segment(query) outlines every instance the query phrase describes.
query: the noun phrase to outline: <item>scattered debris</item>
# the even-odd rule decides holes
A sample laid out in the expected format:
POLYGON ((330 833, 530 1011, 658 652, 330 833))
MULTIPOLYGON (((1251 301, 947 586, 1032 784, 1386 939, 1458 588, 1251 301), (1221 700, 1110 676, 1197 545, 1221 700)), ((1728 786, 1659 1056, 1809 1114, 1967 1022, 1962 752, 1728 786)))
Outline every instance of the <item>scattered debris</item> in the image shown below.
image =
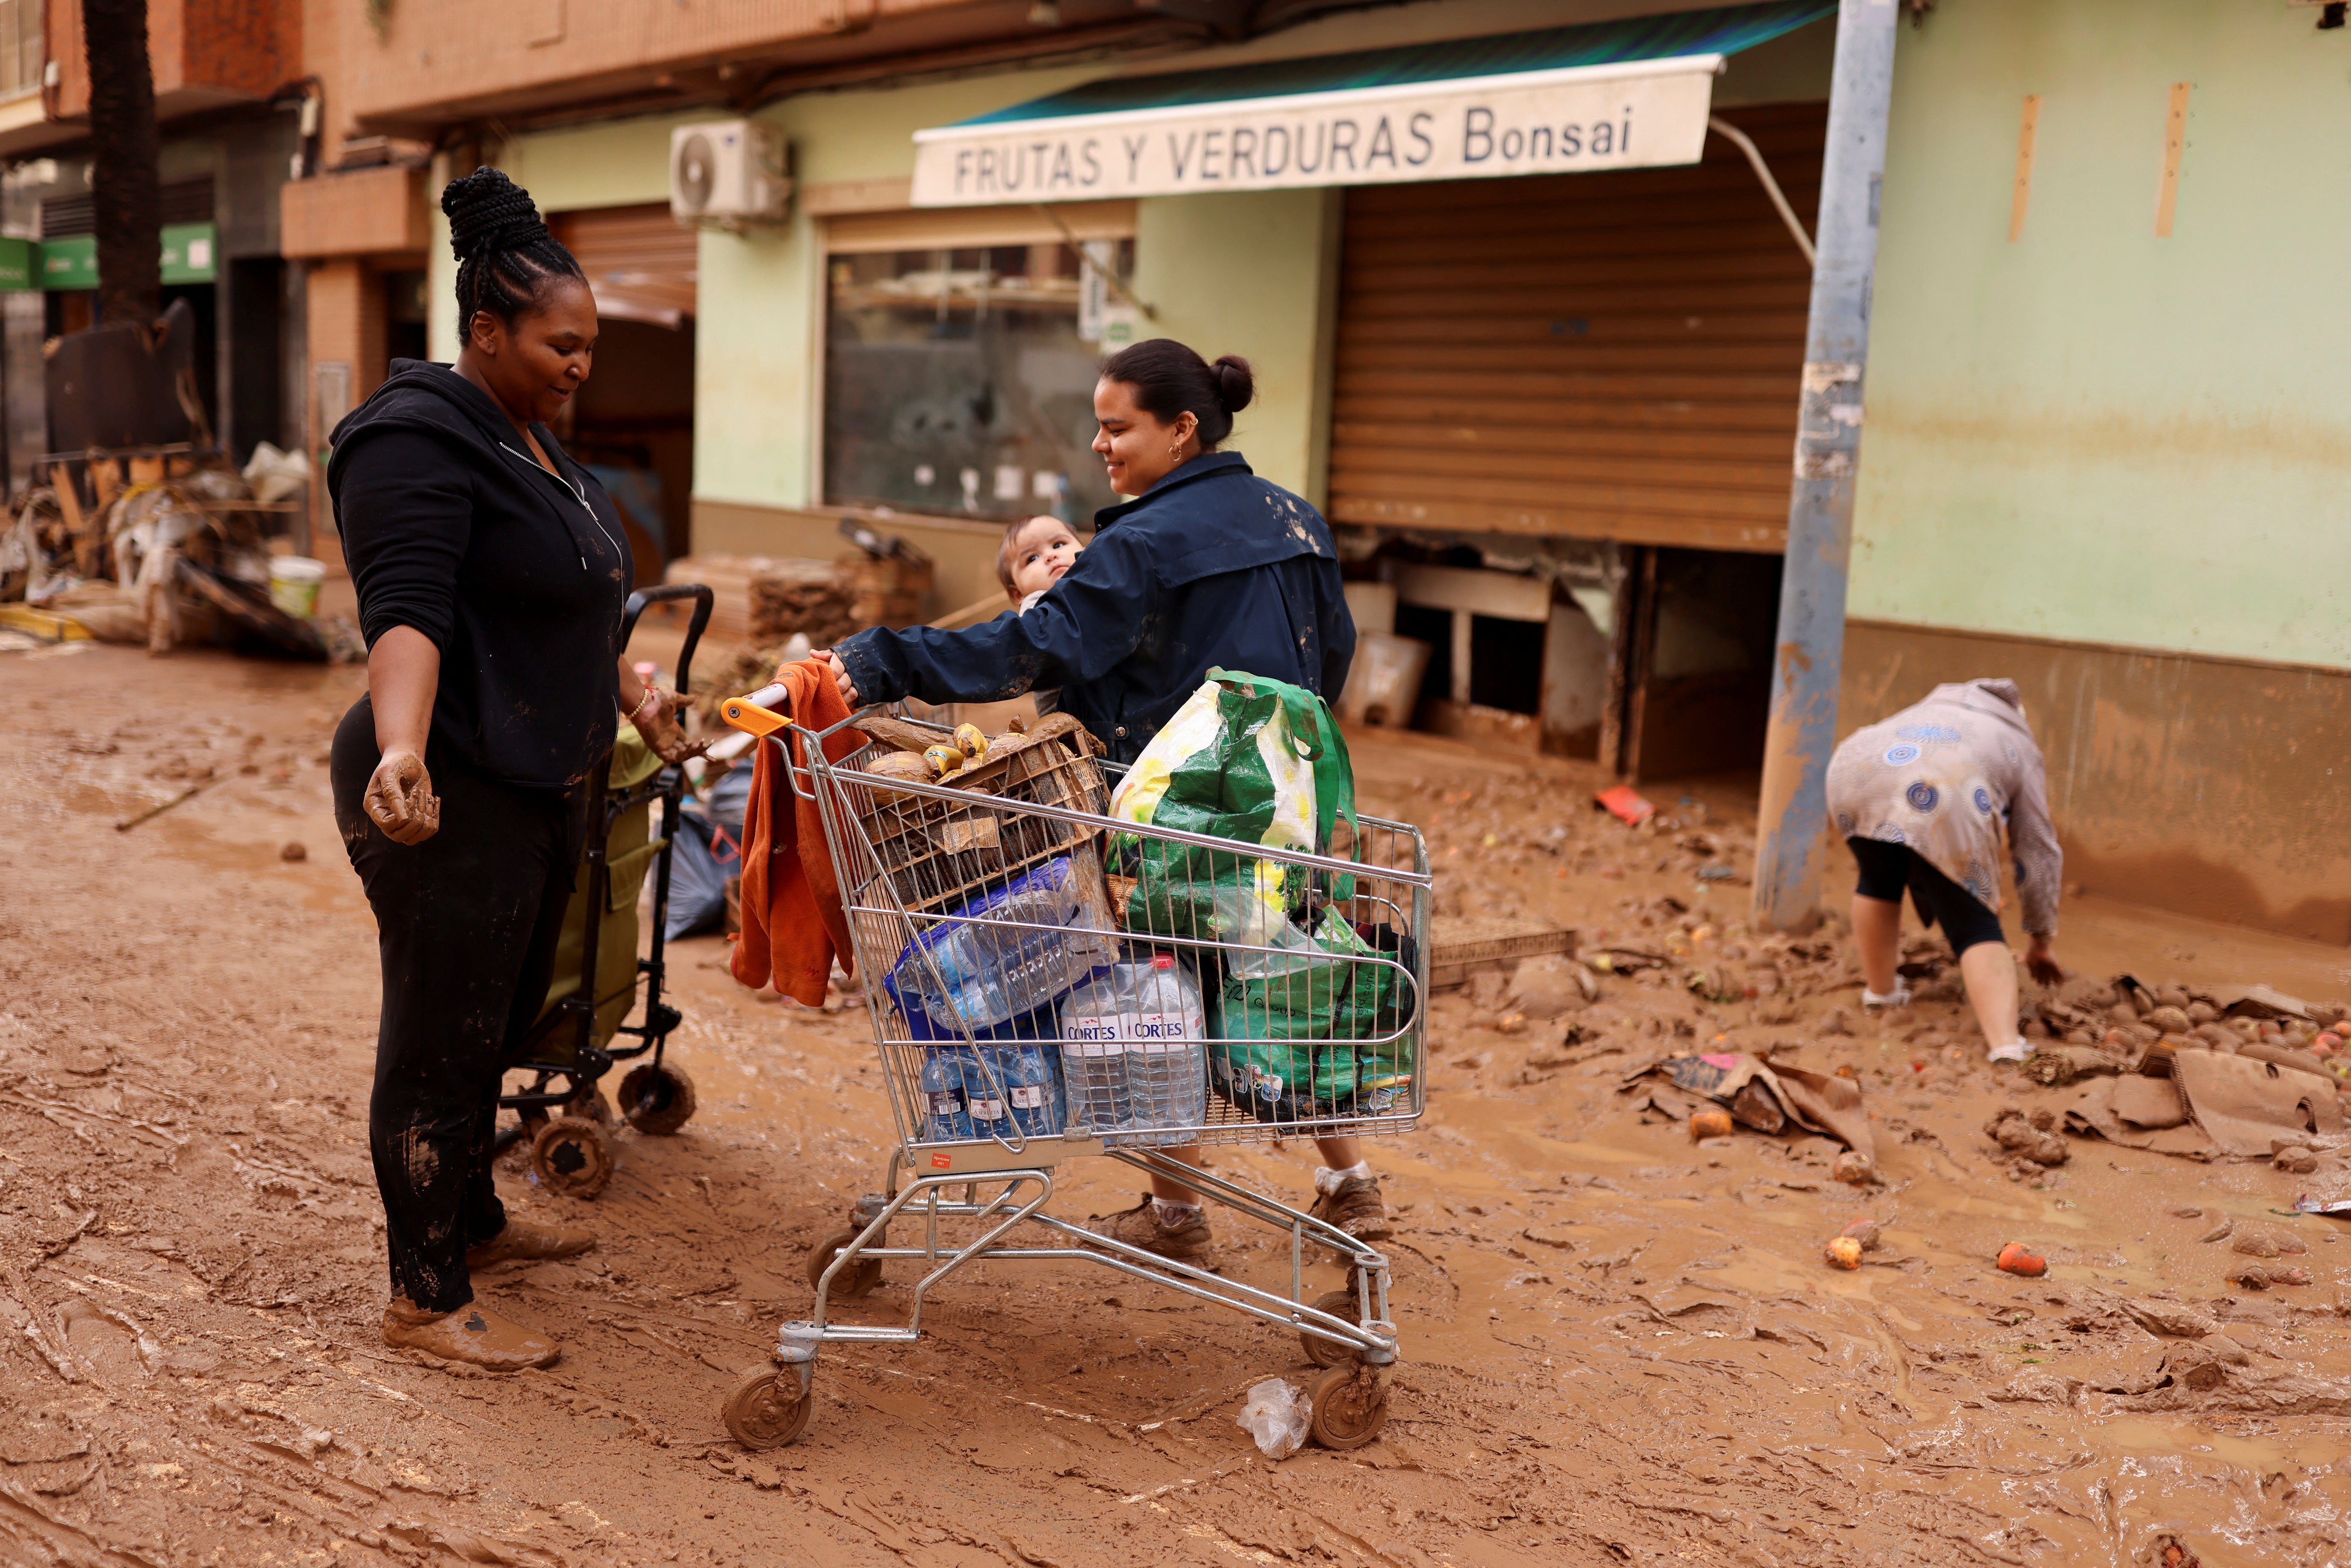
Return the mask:
POLYGON ((1600 791, 1594 796, 1595 803, 1629 826, 1638 826, 1655 815, 1656 807, 1628 786, 1620 784, 1600 791))
POLYGON ((2039 1278, 2046 1273, 2048 1265, 2044 1256, 2018 1242, 2010 1242, 2001 1248, 1997 1258, 1997 1266, 2002 1271, 2030 1278, 2039 1278))
POLYGON ((1309 1396, 1286 1380, 1274 1377, 1250 1386, 1236 1423, 1251 1435, 1260 1453, 1273 1459, 1288 1458, 1303 1445, 1310 1432, 1312 1410, 1309 1396))

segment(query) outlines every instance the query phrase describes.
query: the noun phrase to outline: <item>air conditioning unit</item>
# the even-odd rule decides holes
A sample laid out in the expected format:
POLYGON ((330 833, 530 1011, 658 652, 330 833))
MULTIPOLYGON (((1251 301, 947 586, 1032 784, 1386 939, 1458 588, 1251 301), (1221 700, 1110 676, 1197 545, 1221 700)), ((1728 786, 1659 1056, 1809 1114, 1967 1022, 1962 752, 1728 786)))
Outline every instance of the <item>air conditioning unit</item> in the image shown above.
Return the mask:
POLYGON ((670 167, 670 188, 673 216, 682 225, 710 223, 728 225, 782 221, 788 214, 792 189, 783 141, 774 127, 757 120, 738 120, 681 126, 673 129, 670 167))

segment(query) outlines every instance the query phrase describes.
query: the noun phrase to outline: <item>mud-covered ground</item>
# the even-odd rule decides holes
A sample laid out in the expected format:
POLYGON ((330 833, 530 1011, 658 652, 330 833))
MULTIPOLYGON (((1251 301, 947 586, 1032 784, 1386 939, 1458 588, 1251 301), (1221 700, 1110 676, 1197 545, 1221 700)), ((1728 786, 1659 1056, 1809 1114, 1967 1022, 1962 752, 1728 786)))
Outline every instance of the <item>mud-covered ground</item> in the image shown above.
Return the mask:
MULTIPOLYGON (((1666 969, 1607 977, 1573 1027, 1518 1021, 1508 1000, 1452 992, 1435 1005, 1430 1114, 1374 1155, 1400 1222, 1393 1248, 1404 1349, 1386 1433, 1367 1448, 1267 1462, 1232 1419, 1249 1383, 1308 1369, 1293 1335, 1102 1272, 995 1265, 942 1288, 920 1346, 828 1346, 811 1427, 791 1448, 747 1455, 719 1425, 722 1392, 809 1303, 805 1250, 880 1178, 888 1119, 861 1013, 818 1014, 740 992, 712 938, 672 948, 699 1115, 674 1138, 620 1134, 621 1171, 596 1202, 553 1199, 510 1169, 501 1178, 517 1212, 592 1225, 601 1245, 581 1260, 485 1276, 484 1298, 563 1340, 559 1367, 505 1380, 457 1374, 383 1347, 381 1224, 363 1142, 377 985, 369 920, 328 815, 324 747, 359 674, 95 648, 1 657, 16 720, 0 785, 0 1562, 89 1564, 340 1563, 1107 1564, 1134 1563, 2319 1564, 2351 1558, 2351 1328, 2335 1222, 2281 1214, 2296 1192, 2343 1181, 2080 1143, 2040 1186, 2015 1177, 1980 1132, 1994 1109, 2060 1099, 1982 1063, 1949 988, 1895 1019, 1863 1019, 1844 954, 1744 936, 1739 880, 1701 882, 1703 864, 1741 866, 1751 819, 1735 790, 1657 791, 1670 822, 1635 832, 1587 809, 1588 770, 1491 760, 1418 737, 1356 745, 1367 807, 1428 824, 1448 909, 1555 915, 1601 941, 1664 951, 1666 969), (1719 1035, 1734 1047, 1791 1040, 1864 1082, 1888 1185, 1864 1193, 1830 1180, 1827 1143, 1740 1135, 1701 1147, 1614 1092, 1629 1068, 1719 1035), (2198 1241, 2224 1218, 2291 1234, 2315 1283, 2253 1294, 2229 1286, 2230 1244, 2198 1241), (1822 1242, 1865 1213, 1886 1239, 1857 1273, 1825 1268, 1822 1242), (1759 994, 1716 1006, 1682 984, 1685 958, 1759 994), (2046 1280, 2001 1275, 1991 1260, 2011 1239, 2047 1251, 2046 1280), (207 789, 129 832, 114 825, 210 772, 207 789)), ((2314 1000, 2346 996, 2345 954, 2141 914, 2091 898, 2070 902, 2058 952, 2074 968, 2194 982, 2261 978, 2314 1000)), ((1304 1201, 1311 1148, 1219 1150, 1217 1170, 1304 1201)), ((1134 1201, 1121 1166, 1065 1168, 1055 1209, 1080 1217, 1134 1201)), ((1229 1217, 1217 1221, 1233 1272, 1286 1279, 1287 1242, 1249 1243, 1229 1217)), ((843 1315, 890 1322, 908 1294, 903 1271, 843 1315)))

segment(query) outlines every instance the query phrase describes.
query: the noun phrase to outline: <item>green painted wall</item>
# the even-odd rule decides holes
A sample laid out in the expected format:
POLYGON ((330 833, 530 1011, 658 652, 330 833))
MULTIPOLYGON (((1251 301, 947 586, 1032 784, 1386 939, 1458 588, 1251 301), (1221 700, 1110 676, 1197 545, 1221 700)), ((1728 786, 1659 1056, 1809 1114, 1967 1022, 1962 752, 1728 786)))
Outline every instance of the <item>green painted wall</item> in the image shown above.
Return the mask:
POLYGON ((1258 382, 1255 402, 1238 415, 1229 447, 1247 455, 1255 473, 1319 503, 1322 498, 1322 442, 1326 436, 1328 318, 1340 223, 1337 192, 1297 190, 1146 199, 1138 207, 1134 293, 1159 313, 1143 330, 1186 342, 1210 360, 1229 352, 1249 359, 1258 382))
POLYGON ((2341 305, 2341 259, 2351 253, 2351 165, 2341 151, 2351 111, 2351 32, 2314 30, 2315 11, 2264 0, 1950 0, 1899 36, 1872 337, 1849 612, 1899 622, 2320 664, 2351 664, 2351 630, 2341 586, 2351 575, 2351 312, 2341 305), (2193 83, 2172 238, 2154 233, 2169 83, 2193 83), (2029 213, 2021 241, 2008 240, 2022 98, 2042 95, 2029 213))

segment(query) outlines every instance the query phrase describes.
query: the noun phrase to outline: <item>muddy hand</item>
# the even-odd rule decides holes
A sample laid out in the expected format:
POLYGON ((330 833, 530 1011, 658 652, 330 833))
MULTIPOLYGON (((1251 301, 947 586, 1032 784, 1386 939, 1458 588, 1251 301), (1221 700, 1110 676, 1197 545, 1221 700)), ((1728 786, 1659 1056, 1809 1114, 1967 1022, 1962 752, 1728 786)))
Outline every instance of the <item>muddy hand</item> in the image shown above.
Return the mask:
POLYGON ((423 758, 412 750, 395 749, 384 753, 372 775, 363 799, 364 810, 388 838, 402 845, 416 845, 434 836, 439 826, 440 803, 423 758))
POLYGON ((831 649, 815 650, 810 656, 825 664, 831 673, 847 706, 853 712, 862 706, 859 693, 844 664, 831 649))
POLYGON ((712 741, 692 741, 686 737, 677 716, 686 699, 673 692, 656 687, 653 707, 637 726, 640 734, 664 762, 674 765, 706 752, 712 741))
POLYGON ((2045 986, 2063 985, 2065 978, 2065 970, 2057 963, 2057 955, 2049 951, 2049 944, 2036 939, 2024 951, 2024 967, 2027 973, 2045 986))

